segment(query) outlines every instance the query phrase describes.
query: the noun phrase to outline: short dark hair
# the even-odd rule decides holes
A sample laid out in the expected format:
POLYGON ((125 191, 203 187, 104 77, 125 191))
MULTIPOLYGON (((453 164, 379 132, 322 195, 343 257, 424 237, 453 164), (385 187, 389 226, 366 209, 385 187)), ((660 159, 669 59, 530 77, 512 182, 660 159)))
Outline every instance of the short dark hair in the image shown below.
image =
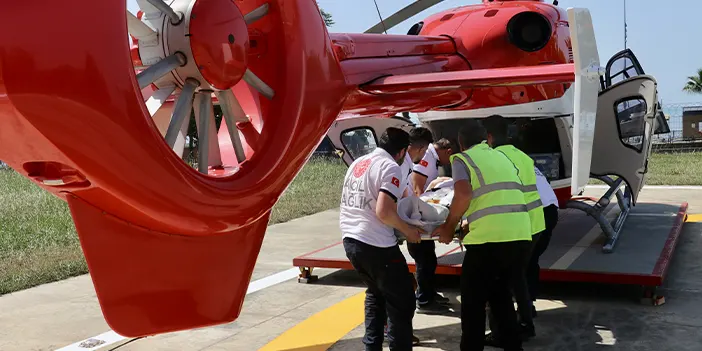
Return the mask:
POLYGON ((484 119, 483 124, 487 133, 498 139, 506 140, 508 135, 509 124, 508 120, 503 117, 499 115, 492 115, 484 119))
POLYGON ((409 134, 403 130, 398 128, 388 127, 383 133, 380 137, 378 147, 383 149, 393 156, 399 153, 402 149, 407 148, 410 142, 409 134))
POLYGON ((452 148, 451 142, 447 139, 446 138, 442 138, 434 142, 435 149, 444 150, 451 148, 452 148))
POLYGON ((468 119, 463 125, 459 131, 458 136, 459 142, 462 147, 467 149, 472 146, 480 143, 486 139, 486 133, 485 129, 481 123, 474 119, 468 119))
POLYGON ((409 139, 410 145, 427 145, 433 143, 433 136, 430 130, 424 127, 415 127, 410 130, 409 135, 409 139))

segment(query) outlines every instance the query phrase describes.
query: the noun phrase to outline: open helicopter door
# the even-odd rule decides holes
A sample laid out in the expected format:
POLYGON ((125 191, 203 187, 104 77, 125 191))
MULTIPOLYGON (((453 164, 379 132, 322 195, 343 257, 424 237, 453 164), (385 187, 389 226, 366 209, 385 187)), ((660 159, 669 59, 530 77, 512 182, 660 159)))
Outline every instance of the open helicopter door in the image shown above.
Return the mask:
MULTIPOLYGON (((616 84, 637 76, 645 75, 645 72, 635 55, 630 49, 625 49, 615 54, 608 62, 606 66, 605 74, 602 80, 602 90, 603 92, 616 84)), ((653 134, 665 134, 670 133, 670 129, 661 107, 660 103, 656 102, 656 108, 657 112, 655 117, 656 122, 653 128, 653 134)))
POLYGON ((606 65, 604 88, 599 94, 598 123, 596 127, 591 173, 595 176, 619 176, 631 191, 631 200, 634 205, 643 185, 654 134, 665 133, 669 130, 657 99, 657 81, 651 76, 646 75, 636 57, 629 48, 614 55, 606 65))
POLYGON ((602 91, 599 98, 598 121, 596 128, 591 173, 595 176, 619 176, 631 191, 631 199, 634 204, 643 185, 654 134, 659 116, 657 99, 656 82, 652 76, 640 75, 617 83, 602 91))
POLYGON ((637 197, 643 185, 648 166, 648 161, 654 134, 669 130, 663 116, 659 112, 659 104, 657 100, 657 84, 654 78, 644 74, 633 53, 629 49, 615 55, 607 64, 603 88, 598 97, 597 120, 595 129, 590 172, 592 177, 603 181, 610 187, 594 206, 581 201, 571 201, 567 207, 582 209, 598 221, 606 239, 602 250, 607 253, 612 252, 631 207, 636 203, 637 197), (606 217, 612 198, 616 195, 620 212, 611 224, 606 217), (658 127, 661 117, 665 125, 658 127))
POLYGON ((379 138, 387 128, 392 127, 400 128, 407 131, 415 126, 413 122, 405 118, 396 116, 392 117, 384 117, 371 116, 367 117, 353 117, 338 119, 330 128, 327 134, 331 142, 343 160, 348 166, 357 158, 371 152, 376 148, 379 138))

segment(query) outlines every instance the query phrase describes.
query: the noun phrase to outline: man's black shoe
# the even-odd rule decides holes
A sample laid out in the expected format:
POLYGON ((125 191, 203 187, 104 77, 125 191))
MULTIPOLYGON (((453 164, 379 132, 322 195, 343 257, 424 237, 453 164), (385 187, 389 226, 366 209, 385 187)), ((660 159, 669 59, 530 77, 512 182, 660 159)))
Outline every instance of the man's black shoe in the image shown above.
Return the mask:
POLYGON ((436 292, 434 299, 437 303, 446 305, 449 304, 450 304, 450 300, 447 298, 437 293, 436 292))
MULTIPOLYGON (((484 346, 487 346, 504 349, 504 344, 496 337, 491 333, 493 332, 489 332, 489 333, 485 335, 484 342, 484 346)), ((524 350, 522 349, 520 348, 520 350, 524 350)))
POLYGON ((484 346, 489 346, 499 348, 503 348, 503 344, 493 335, 491 331, 490 333, 486 334, 484 340, 484 346))
POLYGON ((520 324, 520 334, 522 341, 526 341, 536 336, 534 325, 530 326, 526 324, 520 324))
POLYGON ((421 312, 445 312, 449 311, 449 310, 448 306, 439 303, 435 301, 430 301, 432 302, 423 303, 417 302, 417 309, 421 312))
MULTIPOLYGON (((412 342, 413 346, 416 346, 420 344, 420 340, 417 336, 413 335, 412 336, 412 342)), ((385 324, 384 329, 384 338, 388 339, 388 326, 389 325, 385 324)))

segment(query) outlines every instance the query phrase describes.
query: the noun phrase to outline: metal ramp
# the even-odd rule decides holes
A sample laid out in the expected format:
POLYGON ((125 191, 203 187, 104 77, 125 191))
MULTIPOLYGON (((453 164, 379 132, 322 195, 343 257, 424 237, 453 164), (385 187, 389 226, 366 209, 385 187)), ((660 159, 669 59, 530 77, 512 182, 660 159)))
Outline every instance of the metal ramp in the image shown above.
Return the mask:
MULTIPOLYGON (((627 220, 621 227, 618 237, 617 250, 607 253, 602 250, 603 245, 607 240, 597 220, 578 209, 568 208, 559 211, 559 222, 553 234, 549 247, 540 260, 542 281, 592 282, 639 285, 647 287, 661 286, 687 214, 687 203, 640 203, 630 209, 627 220)), ((293 259, 293 265, 301 269, 300 282, 310 282, 317 279, 312 273, 314 267, 353 270, 345 254, 342 243, 335 244, 303 255, 293 259)), ((438 243, 436 247, 438 259, 437 274, 459 275, 464 253, 457 243, 446 245, 438 243)), ((612 202, 601 211, 608 221, 615 222, 620 216, 621 208, 616 202, 612 202)), ((405 246, 401 246, 411 271, 415 271, 414 263, 405 246)))

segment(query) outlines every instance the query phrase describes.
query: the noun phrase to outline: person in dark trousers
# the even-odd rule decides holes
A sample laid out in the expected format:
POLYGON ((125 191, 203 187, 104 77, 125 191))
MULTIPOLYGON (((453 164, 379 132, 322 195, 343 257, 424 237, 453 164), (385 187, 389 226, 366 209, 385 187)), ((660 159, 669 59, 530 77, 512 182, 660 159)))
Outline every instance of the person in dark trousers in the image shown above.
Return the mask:
MULTIPOLYGON (((432 134, 427 128, 421 127, 414 127, 409 132, 409 138, 410 142, 406 154, 405 159, 401 165, 402 174, 405 178, 400 181, 404 185, 403 197, 414 195, 411 179, 412 167, 420 162, 426 154, 428 149, 432 142, 432 134)), ((428 291, 428 287, 433 287, 433 277, 436 266, 436 257, 434 249, 433 240, 423 240, 420 244, 407 243, 409 252, 415 261, 418 273, 416 278, 412 274, 413 287, 413 291, 420 291, 418 280, 422 280, 423 291, 428 291), (431 242, 431 248, 427 247, 426 242, 431 242), (431 268, 431 256, 433 256, 433 268, 431 268)), ((420 340, 415 336, 414 340, 417 344, 420 340)), ((385 330, 385 336, 388 329, 386 323, 385 330)), ((439 295, 440 298, 445 299, 444 297, 439 295)))
MULTIPOLYGON (((419 243, 408 243, 407 246, 408 251, 415 263, 416 269, 417 291, 416 289, 417 306, 420 311, 445 312, 449 310, 446 304, 449 304, 449 299, 439 294, 436 289, 435 276, 436 278, 437 259, 434 240, 424 240, 419 243)), ((426 154, 431 151, 427 149, 433 142, 433 135, 429 129, 422 127, 412 128, 409 134, 410 138, 410 146, 418 149, 423 148, 426 152, 420 156, 416 163, 422 162, 426 154)), ((434 161, 434 166, 438 163, 434 161)), ((414 192, 417 196, 421 195, 414 192)))
POLYGON ((401 197, 403 188, 400 164, 404 162, 409 142, 408 132, 395 128, 388 128, 381 136, 377 148, 372 152, 357 159, 350 165, 345 177, 342 191, 339 222, 346 254, 352 265, 367 286, 365 302, 365 334, 363 340, 366 350, 371 351, 382 350, 384 337, 384 324, 388 321, 388 338, 390 350, 410 350, 416 341, 413 336, 412 321, 415 310, 415 299, 411 274, 404 256, 400 250, 394 229, 400 231, 409 243, 420 243, 423 230, 401 220, 397 212, 396 200, 401 197))
POLYGON ((517 317, 512 302, 510 288, 523 272, 525 258, 531 246, 531 224, 523 192, 516 190, 521 184, 516 168, 506 156, 485 143, 486 133, 481 124, 475 120, 467 120, 458 135, 461 152, 451 156, 454 194, 446 222, 431 233, 439 238, 439 242, 448 244, 452 242, 457 227, 462 218, 467 218, 468 232, 462 240, 465 249, 461 277, 461 324, 462 332, 460 346, 461 351, 484 350, 486 303, 490 303, 496 322, 505 340, 504 348, 508 351, 522 350, 522 341, 519 337, 517 317))
MULTIPOLYGON (((558 211, 559 206, 557 197, 545 175, 536 166, 535 168, 537 179, 537 189, 544 207, 543 209, 546 229, 540 233, 537 243, 533 243, 532 253, 526 271, 526 278, 530 297, 534 303, 539 295, 539 280, 540 268, 539 261, 540 257, 546 250, 550 242, 553 231, 558 223, 559 215, 558 211)), ((536 317, 536 309, 532 307, 532 317, 536 317)))
MULTIPOLYGON (((522 185, 521 189, 524 194, 528 212, 530 216, 532 239, 532 245, 523 263, 523 273, 512 287, 514 296, 517 303, 521 332, 521 337, 525 340, 535 336, 535 329, 533 318, 535 310, 527 278, 528 268, 535 245, 539 242, 542 232, 546 230, 543 206, 541 195, 538 190, 538 170, 535 166, 533 159, 523 152, 510 144, 508 136, 509 121, 498 115, 492 115, 483 122, 486 128, 488 136, 488 144, 496 150, 507 156, 517 169, 522 185)), ((485 345, 498 347, 502 345, 501 336, 497 325, 490 323, 491 333, 485 336, 485 345)), ((491 313, 487 313, 491 322, 491 313)))

